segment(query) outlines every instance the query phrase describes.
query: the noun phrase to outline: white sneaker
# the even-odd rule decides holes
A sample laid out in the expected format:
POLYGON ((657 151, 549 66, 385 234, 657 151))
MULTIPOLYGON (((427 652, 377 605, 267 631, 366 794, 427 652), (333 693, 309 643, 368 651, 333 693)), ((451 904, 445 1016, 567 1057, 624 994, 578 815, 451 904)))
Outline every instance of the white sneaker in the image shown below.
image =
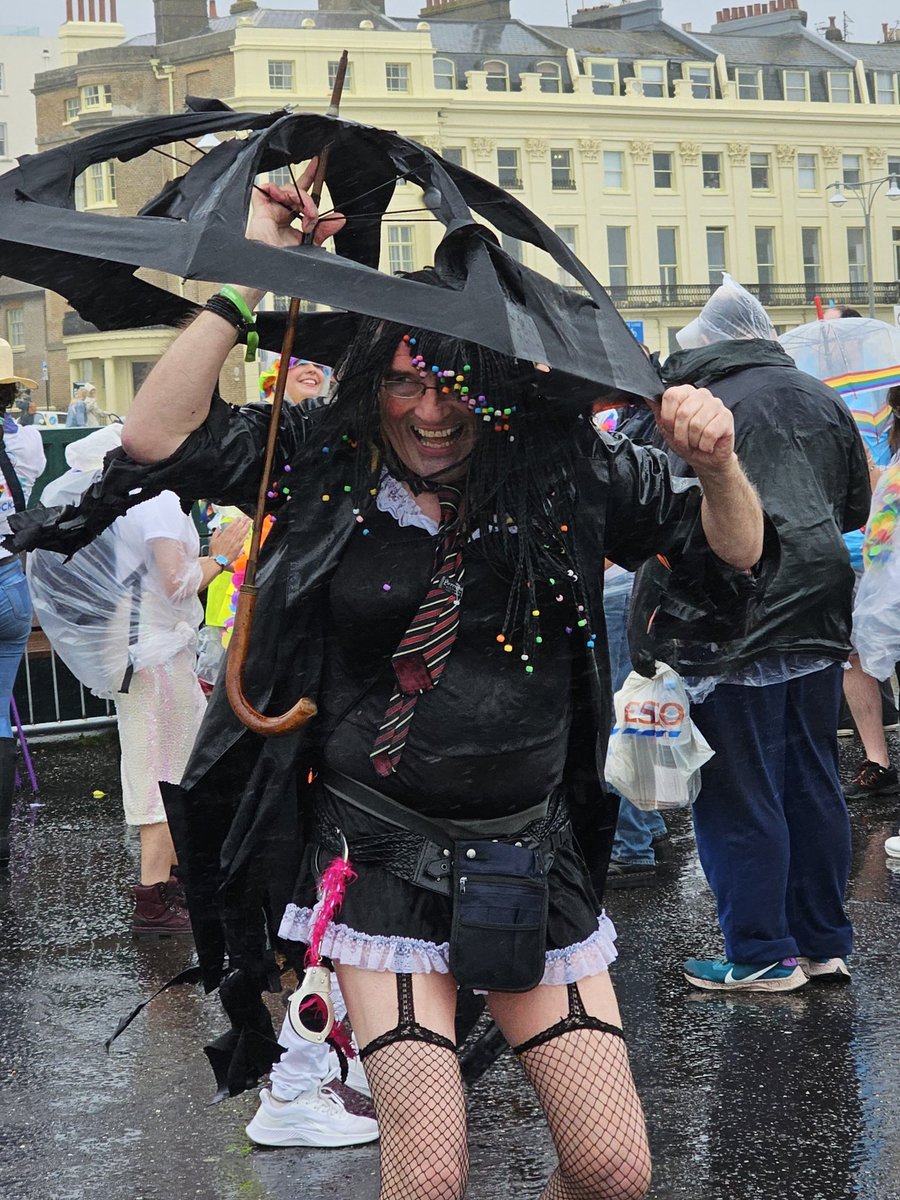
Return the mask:
POLYGON ((371 1099, 371 1091, 363 1065, 357 1054, 356 1058, 348 1058, 348 1068, 346 1086, 365 1097, 371 1099))
POLYGON ((374 1141, 379 1137, 377 1123, 374 1119, 349 1113, 338 1096, 321 1084, 317 1089, 306 1092, 289 1102, 279 1102, 273 1098, 269 1089, 265 1088, 259 1093, 260 1107, 246 1129, 247 1134, 256 1144, 274 1147, 308 1147, 331 1148, 358 1145, 374 1141))
POLYGON ((817 958, 801 957, 797 960, 809 979, 824 983, 848 983, 851 979, 851 972, 846 959, 841 957, 817 958))
POLYGON ((885 841, 884 848, 888 857, 900 859, 900 836, 894 836, 889 838, 885 841))

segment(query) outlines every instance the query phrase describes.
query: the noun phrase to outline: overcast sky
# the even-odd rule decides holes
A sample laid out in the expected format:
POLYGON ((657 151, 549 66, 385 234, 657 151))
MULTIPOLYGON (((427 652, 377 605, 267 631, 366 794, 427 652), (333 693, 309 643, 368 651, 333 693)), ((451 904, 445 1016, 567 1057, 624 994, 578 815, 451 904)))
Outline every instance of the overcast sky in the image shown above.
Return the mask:
MULTIPOLYGON (((843 8, 852 12, 851 40, 873 42, 881 40, 881 23, 900 25, 900 0, 838 0, 801 0, 801 6, 808 12, 810 29, 826 23, 830 15, 837 16, 839 26, 843 21, 843 8)), ((13 24, 28 26, 39 22, 43 34, 52 35, 65 16, 65 0, 32 0, 20 7, 4 0, 0 5, 0 27, 13 24)), ((665 19, 675 26, 690 21, 696 31, 707 31, 715 20, 715 12, 723 7, 737 6, 738 0, 664 0, 665 19)), ((550 24, 564 24, 566 20, 566 0, 511 0, 512 16, 527 22, 550 24)), ((128 37, 153 30, 153 0, 118 0, 118 18, 125 25, 128 37)), ((386 9, 391 16, 416 16, 423 5, 423 0, 387 0, 386 9)), ((315 9, 314 0, 262 0, 262 6, 283 9, 315 9)), ((588 0, 568 0, 569 12, 589 6, 588 0)), ((219 13, 227 13, 230 0, 218 0, 219 13)))

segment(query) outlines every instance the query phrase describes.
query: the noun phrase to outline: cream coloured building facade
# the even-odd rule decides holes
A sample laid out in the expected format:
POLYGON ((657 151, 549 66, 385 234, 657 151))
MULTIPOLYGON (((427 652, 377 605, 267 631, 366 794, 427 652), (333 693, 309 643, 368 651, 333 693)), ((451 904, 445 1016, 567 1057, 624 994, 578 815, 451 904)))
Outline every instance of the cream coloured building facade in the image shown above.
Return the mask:
MULTIPOLYGON (((829 183, 881 179, 900 169, 900 44, 851 45, 808 32, 793 0, 775 0, 750 19, 743 9, 724 10, 710 33, 688 33, 665 24, 659 0, 579 11, 569 28, 530 26, 513 19, 504 0, 431 0, 418 19, 394 18, 382 3, 321 0, 318 9, 284 11, 238 0, 226 16, 210 15, 206 0, 155 0, 156 30, 127 42, 73 54, 78 19, 62 26, 63 67, 39 76, 35 89, 39 143, 45 147, 123 119, 180 110, 186 94, 217 97, 237 109, 323 108, 341 49, 350 51, 351 73, 341 111, 353 119, 397 129, 510 189, 560 233, 603 283, 652 349, 669 350, 674 330, 693 317, 724 269, 758 291, 780 327, 813 318, 813 295, 866 307, 865 217, 849 186, 844 207, 829 204, 829 183)), ((56 368, 65 384, 91 373, 107 406, 125 411, 141 375, 172 336, 164 329, 102 335, 57 307, 56 368)), ((423 265, 430 259, 440 228, 411 210, 421 206, 417 187, 399 184, 384 229, 384 266, 397 271, 423 265)), ((873 200, 870 223, 877 315, 892 321, 900 271, 900 204, 891 203, 886 183, 873 200)), ((126 167, 82 181, 78 203, 104 211, 132 212, 179 167, 161 161, 139 178, 126 167)), ((255 379, 236 358, 226 385, 235 398, 255 394, 255 379)), ((541 251, 505 240, 506 247, 536 269, 552 269, 541 251)), ((202 299, 211 289, 187 282, 184 294, 202 299)))

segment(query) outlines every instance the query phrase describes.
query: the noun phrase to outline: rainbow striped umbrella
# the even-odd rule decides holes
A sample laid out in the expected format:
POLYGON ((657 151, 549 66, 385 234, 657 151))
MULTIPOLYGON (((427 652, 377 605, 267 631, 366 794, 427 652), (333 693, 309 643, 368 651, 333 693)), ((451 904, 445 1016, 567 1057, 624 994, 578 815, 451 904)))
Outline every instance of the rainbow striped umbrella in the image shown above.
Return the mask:
POLYGON ((900 328, 871 318, 838 318, 807 323, 781 336, 780 343, 801 369, 821 380, 838 392, 853 415, 866 442, 874 452, 886 452, 887 434, 893 416, 887 399, 890 388, 900 384, 900 328))

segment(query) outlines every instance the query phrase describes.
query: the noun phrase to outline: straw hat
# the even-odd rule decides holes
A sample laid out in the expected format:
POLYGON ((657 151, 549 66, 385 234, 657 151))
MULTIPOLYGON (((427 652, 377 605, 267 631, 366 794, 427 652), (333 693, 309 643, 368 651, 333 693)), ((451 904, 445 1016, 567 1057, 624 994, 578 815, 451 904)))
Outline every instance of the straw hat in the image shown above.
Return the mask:
POLYGON ((36 390, 38 386, 37 382, 28 378, 16 374, 14 368, 14 362, 12 348, 7 341, 0 339, 0 384, 19 383, 30 389, 36 390))

